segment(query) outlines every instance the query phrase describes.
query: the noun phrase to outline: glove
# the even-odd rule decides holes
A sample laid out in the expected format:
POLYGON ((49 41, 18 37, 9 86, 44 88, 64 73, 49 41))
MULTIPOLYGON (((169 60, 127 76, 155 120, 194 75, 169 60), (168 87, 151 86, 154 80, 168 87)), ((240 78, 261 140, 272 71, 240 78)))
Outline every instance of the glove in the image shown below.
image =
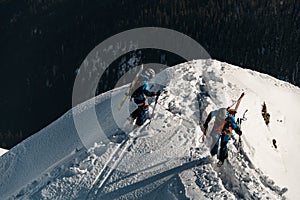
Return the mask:
POLYGON ((237 132, 236 133, 240 136, 242 135, 242 131, 239 129, 235 131, 237 132))

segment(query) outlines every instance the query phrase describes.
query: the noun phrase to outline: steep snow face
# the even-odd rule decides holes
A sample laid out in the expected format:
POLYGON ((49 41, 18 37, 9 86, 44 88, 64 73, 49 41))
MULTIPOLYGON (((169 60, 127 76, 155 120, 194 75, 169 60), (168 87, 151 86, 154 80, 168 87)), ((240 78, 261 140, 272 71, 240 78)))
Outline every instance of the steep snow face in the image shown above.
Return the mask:
MULTIPOLYGON (((246 95, 241 104, 237 116, 240 117, 245 110, 248 110, 246 117, 247 121, 243 122, 242 129, 244 133, 242 137, 244 142, 244 149, 256 168, 262 170, 264 174, 272 178, 278 184, 282 186, 287 186, 288 190, 286 196, 292 199, 296 199, 300 198, 300 194, 297 186, 297 182, 300 177, 297 172, 300 166, 299 160, 295 159, 300 152, 299 143, 299 133, 300 127, 297 116, 300 110, 300 92, 299 88, 285 82, 276 79, 267 75, 244 69, 224 63, 216 62, 212 62, 214 76, 221 78, 224 85, 223 91, 229 105, 236 95, 243 91, 246 95), (267 127, 261 113, 263 101, 267 106, 267 111, 270 115, 270 122, 267 127), (276 139, 276 149, 273 143, 273 139, 276 139)), ((213 87, 209 90, 215 89, 219 92, 221 87, 213 87)))
MULTIPOLYGON (((126 122, 127 115, 136 107, 133 103, 126 104, 119 113, 116 105, 120 102, 128 87, 123 87, 99 96, 74 108, 48 127, 14 148, 0 158, 0 199, 87 199, 253 199, 300 199, 300 193, 295 186, 297 186, 299 162, 295 159, 299 152, 299 123, 296 123, 296 114, 299 110, 300 90, 296 87, 268 76, 255 72, 212 60, 197 60, 182 64, 168 69, 158 75, 154 82, 166 86, 160 98, 150 125, 134 127, 126 122), (210 131, 214 121, 209 124, 210 130, 202 143, 202 132, 198 122, 202 125, 209 112, 232 104, 242 92, 246 92, 235 117, 240 118, 247 109, 246 120, 242 122, 242 149, 238 153, 234 138, 228 142, 229 157, 221 167, 216 166, 217 158, 210 157, 210 145, 213 135, 210 131), (89 114, 94 102, 99 121, 107 137, 105 140, 99 138, 93 125, 89 126, 89 114), (85 126, 86 135, 84 144, 93 144, 87 149, 83 147, 72 120, 72 113, 79 116, 85 126), (261 113, 263 101, 267 106, 267 111, 270 115, 270 124, 266 125, 261 113), (277 142, 277 149, 272 142, 274 138, 277 142)), ((156 83, 153 89, 162 89, 156 83)))
MULTIPOLYGON (((236 88, 243 88, 247 95, 240 109, 249 108, 249 120, 242 127, 247 131, 244 136, 249 143, 249 153, 257 167, 261 168, 265 173, 270 175, 279 185, 289 185, 290 193, 298 191, 297 182, 300 177, 297 172, 300 166, 300 162, 297 158, 300 150, 299 146, 300 136, 300 125, 298 116, 300 112, 300 92, 299 88, 285 82, 277 80, 269 76, 248 70, 241 70, 236 67, 232 67, 226 71, 225 77, 232 84, 236 85, 236 88), (261 113, 261 104, 266 101, 267 110, 270 114, 270 122, 269 126, 265 126, 261 113), (271 142, 274 138, 277 142, 277 148, 275 149, 271 142)), ((300 198, 299 192, 297 198, 300 198)))
POLYGON ((240 110, 249 109, 248 116, 248 120, 242 125, 245 133, 243 137, 248 144, 244 146, 256 167, 261 169, 267 175, 273 178, 277 184, 286 186, 290 189, 286 195, 292 199, 299 199, 300 195, 298 187, 298 181, 300 177, 296 170, 300 168, 300 163, 297 157, 300 152, 300 126, 298 114, 300 113, 300 92, 299 88, 285 82, 277 80, 275 78, 249 70, 243 70, 233 66, 229 67, 225 66, 224 80, 233 85, 232 89, 235 91, 242 89, 247 94, 241 106, 240 110), (267 127, 261 115, 262 105, 264 101, 267 106, 267 111, 270 115, 270 123, 267 127), (272 142, 275 138, 277 149, 272 142))

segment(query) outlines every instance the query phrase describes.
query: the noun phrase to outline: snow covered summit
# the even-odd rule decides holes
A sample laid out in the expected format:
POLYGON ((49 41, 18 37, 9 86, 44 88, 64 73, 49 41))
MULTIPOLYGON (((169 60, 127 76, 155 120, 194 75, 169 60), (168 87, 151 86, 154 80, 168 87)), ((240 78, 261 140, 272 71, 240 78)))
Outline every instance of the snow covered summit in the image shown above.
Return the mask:
POLYGON ((132 130, 121 126, 125 123, 128 111, 133 109, 133 105, 125 106, 115 120, 114 116, 117 112, 112 105, 120 101, 126 91, 126 87, 119 88, 101 95, 94 99, 98 119, 108 139, 99 139, 97 130, 89 127, 88 113, 94 106, 90 100, 74 108, 50 125, 0 157, 0 199, 162 199, 285 199, 300 199, 300 193, 297 187, 299 163, 297 159, 299 152, 299 137, 300 123, 297 123, 297 114, 300 110, 300 89, 285 82, 277 80, 269 76, 213 60, 196 60, 169 68, 157 76, 155 81, 165 86, 165 91, 159 99, 154 118, 149 126, 143 126, 132 130), (243 111, 248 110, 246 116, 247 120, 242 123, 243 154, 239 154, 234 145, 234 140, 229 142, 229 158, 220 168, 215 165, 216 160, 209 155, 209 134, 204 143, 201 143, 202 132, 199 123, 204 121, 210 111, 231 105, 243 91, 245 95, 238 110, 237 117, 242 117, 243 111), (74 112, 86 125, 84 129, 86 135, 84 143, 77 133, 73 120, 74 112), (264 101, 270 116, 270 123, 266 124, 261 112, 264 101), (92 145, 85 149, 87 143, 92 145))

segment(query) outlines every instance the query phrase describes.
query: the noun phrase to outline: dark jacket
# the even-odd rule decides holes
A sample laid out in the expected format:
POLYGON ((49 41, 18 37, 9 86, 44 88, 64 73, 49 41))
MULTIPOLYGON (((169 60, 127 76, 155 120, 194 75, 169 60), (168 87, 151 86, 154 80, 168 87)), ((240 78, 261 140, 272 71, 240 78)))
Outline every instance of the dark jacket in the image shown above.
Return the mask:
POLYGON ((133 101, 138 104, 143 103, 146 101, 146 96, 150 96, 151 97, 156 95, 156 92, 150 92, 149 90, 149 86, 147 81, 143 81, 141 86, 134 91, 131 97, 135 100, 133 101))

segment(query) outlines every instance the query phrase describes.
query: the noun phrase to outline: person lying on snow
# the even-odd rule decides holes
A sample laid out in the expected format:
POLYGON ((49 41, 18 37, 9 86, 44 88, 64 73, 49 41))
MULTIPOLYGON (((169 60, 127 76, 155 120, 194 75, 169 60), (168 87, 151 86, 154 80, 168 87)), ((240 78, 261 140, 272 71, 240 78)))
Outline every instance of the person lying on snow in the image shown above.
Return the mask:
POLYGON ((213 138, 213 140, 210 152, 212 156, 216 155, 218 153, 219 145, 219 141, 221 137, 221 146, 219 151, 219 155, 218 159, 219 159, 218 165, 223 165, 224 161, 228 156, 228 151, 227 144, 231 137, 233 129, 236 133, 241 136, 242 132, 236 122, 235 115, 237 110, 233 109, 227 108, 227 114, 226 118, 222 120, 222 116, 224 116, 224 108, 218 109, 220 110, 210 112, 204 124, 204 129, 203 134, 206 135, 207 127, 208 129, 208 124, 212 118, 212 117, 216 117, 212 134, 213 138))
POLYGON ((137 104, 138 108, 130 114, 130 115, 132 122, 135 118, 136 120, 135 124, 140 126, 143 125, 147 118, 149 118, 148 114, 149 106, 148 102, 146 97, 151 97, 155 96, 160 95, 160 91, 154 92, 156 91, 150 92, 149 89, 148 81, 155 76, 155 72, 152 68, 148 68, 141 74, 138 82, 139 87, 132 93, 131 98, 133 98, 134 102, 137 104))

